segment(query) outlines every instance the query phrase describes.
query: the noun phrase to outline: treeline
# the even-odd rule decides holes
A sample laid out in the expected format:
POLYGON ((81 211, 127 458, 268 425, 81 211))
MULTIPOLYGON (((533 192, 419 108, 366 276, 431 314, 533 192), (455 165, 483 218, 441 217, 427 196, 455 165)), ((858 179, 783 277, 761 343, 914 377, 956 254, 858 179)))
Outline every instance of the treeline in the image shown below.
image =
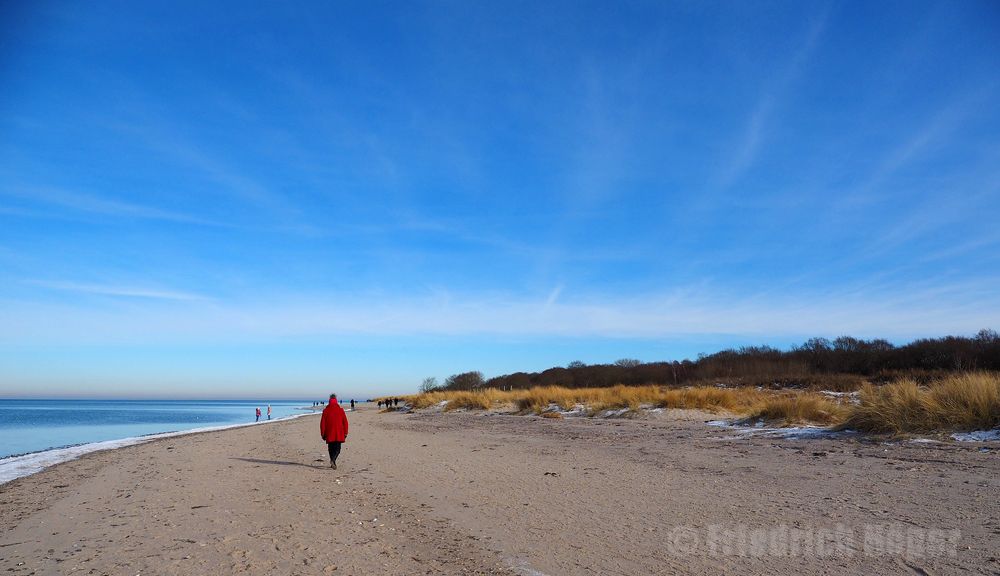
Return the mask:
POLYGON ((883 339, 866 340, 845 336, 834 339, 814 338, 785 351, 767 346, 743 347, 700 356, 695 360, 644 363, 633 359, 622 359, 610 364, 589 365, 577 362, 535 373, 520 372, 485 379, 482 373, 475 371, 452 375, 441 385, 433 378, 425 379, 420 390, 472 390, 486 387, 517 389, 555 385, 573 388, 655 384, 668 385, 685 385, 707 381, 722 382, 731 385, 753 385, 791 387, 822 386, 829 389, 853 390, 864 380, 879 382, 905 376, 925 381, 953 372, 983 370, 1000 371, 1000 334, 993 330, 983 330, 973 337, 948 336, 934 339, 920 339, 899 347, 883 339))

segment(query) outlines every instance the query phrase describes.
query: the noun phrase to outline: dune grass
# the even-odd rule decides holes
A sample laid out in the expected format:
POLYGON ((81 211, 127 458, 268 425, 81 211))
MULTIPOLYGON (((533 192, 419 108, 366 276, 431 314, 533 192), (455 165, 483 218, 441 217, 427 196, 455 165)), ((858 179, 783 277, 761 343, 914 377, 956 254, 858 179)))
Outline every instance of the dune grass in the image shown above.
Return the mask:
POLYGON ((988 430, 1000 426, 1000 375, 992 373, 967 373, 953 375, 927 385, 922 385, 909 378, 881 386, 867 385, 860 390, 860 403, 842 423, 841 427, 867 432, 896 434, 943 431, 959 431, 988 430))
POLYGON ((785 426, 804 423, 827 425, 838 424, 846 417, 851 409, 846 405, 815 394, 793 394, 769 398, 763 401, 748 414, 747 420, 763 420, 773 425, 785 426))
POLYGON ((444 410, 467 409, 480 410, 504 408, 525 414, 558 414, 552 407, 567 411, 580 408, 592 416, 607 410, 625 409, 636 412, 644 407, 702 410, 715 413, 726 412, 754 421, 762 420, 771 425, 816 424, 873 433, 897 434, 927 432, 986 430, 1000 427, 1000 374, 976 372, 951 375, 924 385, 907 378, 884 385, 865 384, 859 391, 859 401, 855 404, 840 398, 832 398, 811 390, 773 390, 748 387, 724 388, 709 386, 674 388, 656 385, 574 389, 554 386, 504 391, 491 388, 473 391, 438 391, 405 397, 405 401, 415 408, 426 408, 447 401, 444 410))
POLYGON ((446 401, 445 410, 466 409, 489 409, 513 402, 518 391, 503 391, 491 388, 472 391, 436 391, 404 397, 404 400, 414 408, 419 409, 437 405, 446 401))
POLYGON ((554 386, 508 391, 485 389, 474 391, 432 392, 406 397, 406 401, 414 408, 424 408, 445 403, 444 410, 509 408, 520 413, 549 414, 554 406, 566 412, 580 407, 591 416, 607 410, 625 409, 636 412, 643 407, 704 410, 711 412, 728 412, 738 414, 752 414, 762 418, 784 422, 803 422, 814 416, 823 424, 829 421, 827 414, 838 414, 839 403, 809 391, 776 392, 751 388, 722 388, 706 386, 683 388, 671 388, 660 386, 619 386, 605 388, 587 388, 573 389, 554 386), (808 397, 807 401, 789 401, 789 397, 808 397))
POLYGON ((519 411, 541 413, 554 405, 563 410, 571 410, 581 405, 592 414, 607 410, 625 409, 636 411, 642 406, 699 409, 715 411, 734 409, 755 401, 759 393, 753 389, 722 389, 711 387, 672 389, 653 385, 628 387, 621 385, 607 388, 592 388, 572 389, 560 387, 538 387, 526 390, 511 392, 514 396, 513 403, 519 411))

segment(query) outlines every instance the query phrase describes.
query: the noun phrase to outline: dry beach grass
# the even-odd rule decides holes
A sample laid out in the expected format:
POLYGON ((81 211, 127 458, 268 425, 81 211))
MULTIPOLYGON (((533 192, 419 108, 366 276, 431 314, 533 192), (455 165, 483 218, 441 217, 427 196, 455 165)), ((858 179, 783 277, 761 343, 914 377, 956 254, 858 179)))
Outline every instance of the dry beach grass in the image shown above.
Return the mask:
POLYGON ((921 385, 912 380, 906 379, 882 386, 865 385, 860 392, 860 403, 851 410, 849 415, 842 423, 843 427, 864 431, 880 433, 917 433, 921 432, 987 430, 1000 426, 1000 375, 988 373, 968 373, 955 375, 927 385, 921 385))
POLYGON ((542 414, 554 406, 569 411, 581 405, 591 415, 607 410, 625 409, 638 412, 642 407, 699 410, 757 416, 769 420, 791 422, 831 422, 831 415, 842 414, 843 408, 840 401, 811 391, 790 390, 776 391, 745 387, 737 388, 725 388, 713 386, 674 388, 653 385, 643 386, 618 386, 604 388, 567 388, 555 386, 503 391, 490 388, 473 391, 438 391, 406 397, 406 402, 418 409, 438 405, 445 401, 444 410, 469 409, 483 410, 509 408, 525 414, 542 414))
POLYGON ((1000 426, 1000 374, 976 372, 949 375, 924 386, 908 378, 882 385, 865 384, 858 393, 856 403, 846 397, 827 394, 818 391, 793 389, 777 390, 748 387, 697 386, 680 388, 654 385, 598 388, 567 388, 554 386, 512 390, 483 389, 471 391, 437 391, 405 397, 405 401, 418 410, 446 402, 444 410, 469 409, 477 410, 508 409, 524 414, 543 414, 555 407, 565 411, 581 406, 592 416, 606 410, 625 409, 636 412, 644 408, 696 409, 716 413, 725 412, 751 420, 763 420, 774 425, 819 424, 876 433, 893 433, 987 430, 1000 426))

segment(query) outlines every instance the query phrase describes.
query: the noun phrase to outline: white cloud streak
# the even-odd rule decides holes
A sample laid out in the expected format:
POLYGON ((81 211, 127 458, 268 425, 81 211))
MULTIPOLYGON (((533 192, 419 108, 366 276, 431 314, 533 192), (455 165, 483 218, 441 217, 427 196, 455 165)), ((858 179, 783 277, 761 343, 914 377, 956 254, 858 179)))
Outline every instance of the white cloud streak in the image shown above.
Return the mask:
POLYGON ((801 75, 806 65, 819 43, 826 25, 828 13, 824 12, 813 20, 810 24, 804 41, 780 73, 764 86, 754 108, 748 117, 737 148, 729 163, 722 172, 720 187, 724 189, 736 182, 753 164, 764 140, 776 108, 790 88, 801 75))
POLYGON ((563 290, 563 285, 558 285, 551 291, 545 303, 545 309, 547 310, 556 304, 557 301, 563 290))
POLYGON ((27 283, 43 288, 60 291, 106 296, 132 298, 160 300, 189 301, 203 301, 211 299, 200 294, 164 289, 116 285, 88 284, 84 283, 34 280, 27 283))
MULTIPOLYGON (((0 194, 25 200, 80 212, 123 218, 155 220, 210 226, 225 226, 225 224, 179 212, 170 211, 144 205, 116 200, 101 196, 74 191, 70 191, 53 188, 35 188, 11 189, 0 191, 0 194)), ((26 211, 25 216, 44 216, 44 214, 26 211)))
POLYGON ((922 156, 929 149, 949 143, 954 132, 960 128, 975 113, 992 101, 995 90, 994 84, 984 89, 977 90, 956 99, 935 113, 914 132, 889 151, 864 184, 859 187, 855 194, 865 196, 876 190, 901 170, 922 156))
POLYGON ((726 296, 722 294, 682 292, 614 300, 597 298, 568 300, 556 292, 534 298, 463 296, 371 300, 335 297, 240 305, 203 299, 191 294, 107 286, 57 285, 63 289, 112 295, 175 301, 153 306, 123 299, 120 306, 87 307, 66 303, 0 302, 0 342, 31 343, 195 342, 233 342, 348 335, 369 336, 471 336, 651 338, 722 334, 772 337, 784 335, 850 335, 910 338, 925 335, 974 332, 984 327, 1000 326, 1000 311, 995 280, 939 286, 916 287, 878 294, 867 291, 836 293, 791 299, 777 295, 764 298, 726 296))

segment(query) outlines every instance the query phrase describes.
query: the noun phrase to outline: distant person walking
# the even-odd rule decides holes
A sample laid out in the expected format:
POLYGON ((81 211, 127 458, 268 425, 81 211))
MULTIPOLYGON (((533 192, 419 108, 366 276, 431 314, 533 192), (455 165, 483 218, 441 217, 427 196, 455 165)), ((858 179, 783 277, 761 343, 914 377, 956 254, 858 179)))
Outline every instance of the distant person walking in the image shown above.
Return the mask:
POLYGON ((355 400, 353 399, 352 398, 350 402, 351 410, 354 411, 355 409, 355 400))
POLYGON ((255 422, 258 421, 259 421, 261 414, 261 409, 258 407, 257 406, 255 413, 256 417, 255 422))
POLYGON ((335 394, 331 394, 328 405, 323 410, 320 423, 320 430, 323 440, 327 442, 331 469, 337 469, 336 461, 339 456, 342 444, 346 441, 346 437, 348 433, 348 421, 345 412, 338 402, 335 394))
POLYGON ((272 411, 271 405, 268 405, 267 408, 267 419, 269 420, 271 419, 272 411))

